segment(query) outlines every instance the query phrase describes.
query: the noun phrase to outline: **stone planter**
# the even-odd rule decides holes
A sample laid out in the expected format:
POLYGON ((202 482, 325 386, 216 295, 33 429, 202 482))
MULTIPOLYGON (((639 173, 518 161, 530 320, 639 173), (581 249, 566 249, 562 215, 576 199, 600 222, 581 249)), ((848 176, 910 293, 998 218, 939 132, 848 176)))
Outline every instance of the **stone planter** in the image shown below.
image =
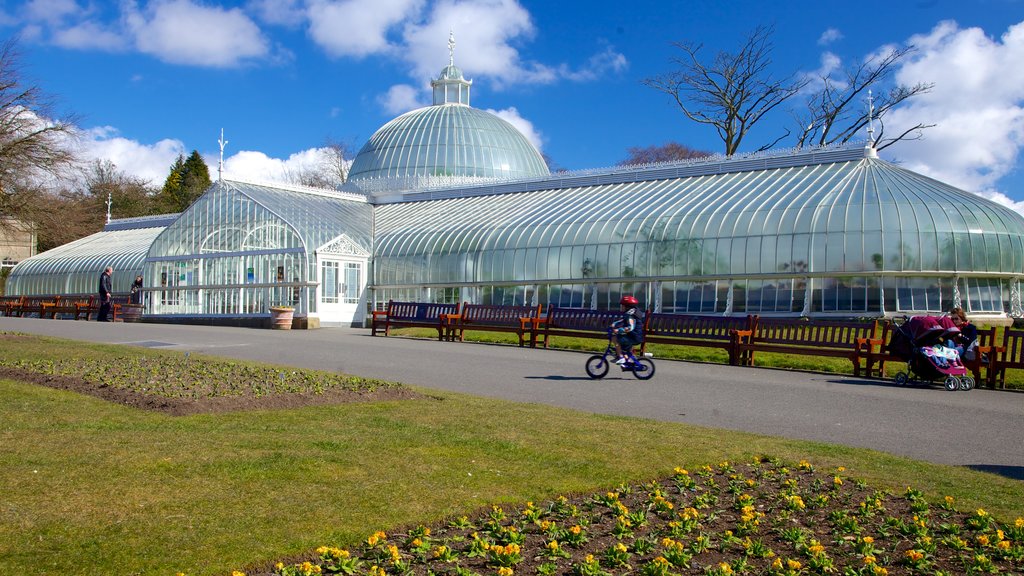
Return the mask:
POLYGON ((281 330, 290 330, 292 327, 294 308, 290 307, 274 306, 270 307, 271 319, 271 328, 281 330))

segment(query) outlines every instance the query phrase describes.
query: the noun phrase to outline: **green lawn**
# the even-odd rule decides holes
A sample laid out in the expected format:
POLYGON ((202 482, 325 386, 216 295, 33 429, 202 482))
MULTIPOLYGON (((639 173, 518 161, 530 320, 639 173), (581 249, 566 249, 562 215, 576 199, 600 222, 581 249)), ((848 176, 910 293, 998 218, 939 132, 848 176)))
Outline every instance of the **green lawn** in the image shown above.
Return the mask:
MULTIPOLYGON (((724 460, 747 461, 762 453, 793 462, 805 459, 820 467, 845 466, 848 473, 878 487, 902 491, 910 485, 937 499, 950 494, 967 509, 982 507, 1003 520, 1024 516, 1024 492, 1019 481, 954 467, 930 464, 870 451, 675 424, 600 415, 430 391, 423 399, 179 417, 135 410, 88 397, 11 380, 0 382, 0 574, 224 574, 303 553, 321 545, 351 546, 375 531, 435 521, 495 503, 537 501, 670 475, 677 465, 694 469, 724 460)), ((170 353, 48 340, 26 348, 10 340, 0 340, 2 357, 47 354, 101 356, 113 353, 183 358, 170 353)))

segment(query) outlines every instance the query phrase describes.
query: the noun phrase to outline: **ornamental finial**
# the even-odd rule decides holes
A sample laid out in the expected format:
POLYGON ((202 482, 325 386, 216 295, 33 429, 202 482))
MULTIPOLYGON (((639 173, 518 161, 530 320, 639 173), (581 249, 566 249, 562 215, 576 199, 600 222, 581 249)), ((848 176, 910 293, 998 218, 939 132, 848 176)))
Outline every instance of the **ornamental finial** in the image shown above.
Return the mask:
POLYGON ((448 42, 448 46, 450 57, 450 66, 454 66, 454 52, 455 44, 454 35, 451 29, 448 42))

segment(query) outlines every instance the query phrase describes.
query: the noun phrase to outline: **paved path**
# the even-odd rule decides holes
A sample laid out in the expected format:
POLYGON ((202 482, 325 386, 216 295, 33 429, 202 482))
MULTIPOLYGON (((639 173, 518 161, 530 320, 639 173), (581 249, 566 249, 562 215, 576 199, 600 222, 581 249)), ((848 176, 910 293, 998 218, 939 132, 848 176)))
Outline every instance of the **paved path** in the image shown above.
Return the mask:
POLYGON ((939 388, 901 388, 882 381, 827 375, 660 360, 655 378, 644 383, 613 371, 605 380, 593 381, 585 376, 582 353, 466 343, 458 344, 390 337, 371 337, 368 330, 333 328, 305 331, 281 331, 218 327, 81 322, 0 317, 0 330, 12 330, 84 340, 175 349, 350 373, 434 388, 524 402, 548 404, 592 412, 623 415, 869 448, 933 462, 969 466, 1024 480, 1024 394, 983 390, 951 393, 939 388))

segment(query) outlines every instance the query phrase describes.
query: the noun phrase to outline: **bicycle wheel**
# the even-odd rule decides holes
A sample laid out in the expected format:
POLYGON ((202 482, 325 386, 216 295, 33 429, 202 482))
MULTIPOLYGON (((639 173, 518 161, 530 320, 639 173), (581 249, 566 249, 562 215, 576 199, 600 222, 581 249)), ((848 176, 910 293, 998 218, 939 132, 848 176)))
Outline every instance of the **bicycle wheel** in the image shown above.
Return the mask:
POLYGON ((634 366, 632 370, 634 376, 640 380, 647 380, 653 377, 655 370, 655 365, 651 359, 644 357, 637 358, 634 366))
POLYGON ((601 355, 594 355, 587 360, 585 366, 588 376, 593 379, 599 379, 607 375, 610 366, 605 356, 601 355))

